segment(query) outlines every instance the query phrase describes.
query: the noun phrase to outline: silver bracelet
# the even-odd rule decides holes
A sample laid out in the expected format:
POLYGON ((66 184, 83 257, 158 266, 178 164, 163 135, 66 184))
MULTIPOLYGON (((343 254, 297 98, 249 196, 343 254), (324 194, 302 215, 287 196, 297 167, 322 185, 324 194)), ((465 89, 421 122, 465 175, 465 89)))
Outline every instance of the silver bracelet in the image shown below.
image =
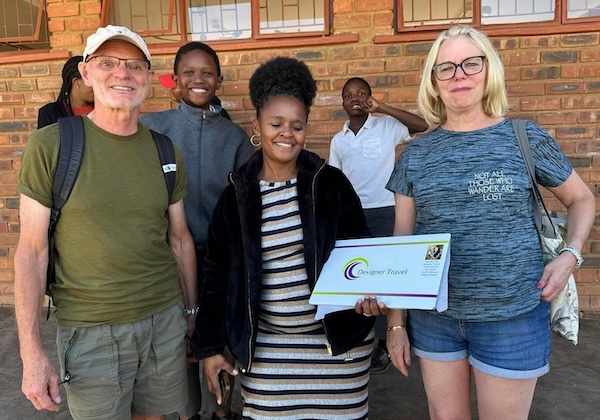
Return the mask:
POLYGON ((199 306, 194 307, 196 308, 185 308, 184 312, 184 316, 187 317, 192 316, 196 316, 198 313, 200 308, 199 307, 199 306))

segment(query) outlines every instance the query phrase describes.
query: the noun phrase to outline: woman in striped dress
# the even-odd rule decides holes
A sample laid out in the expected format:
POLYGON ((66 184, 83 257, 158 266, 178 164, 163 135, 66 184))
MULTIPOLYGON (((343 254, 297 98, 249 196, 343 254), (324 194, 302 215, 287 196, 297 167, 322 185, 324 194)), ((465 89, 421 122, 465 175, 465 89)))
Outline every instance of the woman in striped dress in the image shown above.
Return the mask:
POLYGON ((196 357, 202 358, 210 389, 221 399, 217 376, 222 369, 234 374, 241 372, 243 418, 251 419, 368 419, 368 387, 370 360, 373 344, 373 319, 351 310, 335 312, 318 321, 314 318, 316 308, 308 302, 312 288, 337 239, 364 237, 369 235, 359 200, 345 176, 316 155, 304 150, 308 112, 316 91, 316 85, 306 65, 294 59, 280 57, 263 64, 250 79, 250 95, 257 112, 252 140, 262 146, 246 165, 230 176, 230 183, 217 206, 209 232, 205 272, 193 345, 196 357), (221 354, 226 344, 237 359, 237 369, 227 363, 221 354))

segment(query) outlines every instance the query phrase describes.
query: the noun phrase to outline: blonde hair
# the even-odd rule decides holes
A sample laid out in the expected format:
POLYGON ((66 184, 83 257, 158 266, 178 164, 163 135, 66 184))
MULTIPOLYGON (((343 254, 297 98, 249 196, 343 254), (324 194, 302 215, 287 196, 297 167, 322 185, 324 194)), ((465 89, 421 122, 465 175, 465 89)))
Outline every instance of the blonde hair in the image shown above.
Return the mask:
POLYGON ((421 113, 430 126, 443 124, 447 118, 445 106, 435 88, 433 69, 442 43, 449 39, 460 37, 468 38, 472 42, 481 50, 487 61, 487 68, 483 100, 484 112, 491 117, 501 117, 508 111, 508 100, 505 86, 504 67, 499 55, 485 34, 469 26, 459 25, 444 31, 440 34, 432 46, 424 64, 418 96, 418 105, 421 113))

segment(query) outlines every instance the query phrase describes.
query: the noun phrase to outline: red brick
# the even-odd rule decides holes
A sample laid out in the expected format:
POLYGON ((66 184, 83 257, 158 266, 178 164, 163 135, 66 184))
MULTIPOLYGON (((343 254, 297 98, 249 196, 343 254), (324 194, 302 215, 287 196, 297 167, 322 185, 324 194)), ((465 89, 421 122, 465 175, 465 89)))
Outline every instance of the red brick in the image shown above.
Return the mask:
POLYGON ((101 2, 95 1, 97 2, 87 2, 83 3, 84 10, 84 14, 89 16, 96 15, 100 15, 101 11, 101 2))
POLYGON ((578 96, 576 97, 567 97, 561 99, 561 104, 562 108, 567 109, 600 109, 600 98, 593 96, 578 96))
POLYGON ((394 24, 393 25, 394 16, 393 11, 389 10, 391 11, 384 11, 377 13, 374 14, 373 19, 374 26, 385 26, 393 28, 394 24))
POLYGON ((593 311, 597 314, 599 311, 600 313, 600 296, 590 296, 589 299, 589 309, 593 311))
POLYGON ((65 30, 65 24, 64 19, 50 19, 48 23, 48 28, 50 32, 55 34, 59 32, 64 32, 65 30))
POLYGON ((529 65, 539 63, 539 53, 536 51, 526 51, 515 50, 511 51, 504 51, 500 52, 501 57, 503 62, 505 66, 524 65, 529 65))
POLYGON ((358 13, 358 11, 369 11, 388 10, 392 11, 394 2, 393 0, 370 0, 366 1, 355 1, 355 9, 358 13))
POLYGON ((336 76, 347 75, 347 70, 346 63, 314 63, 311 67, 311 71, 314 77, 328 76, 332 77, 336 76))
POLYGON ((600 296, 600 284, 598 283, 580 283, 582 284, 577 284, 578 292, 581 295, 600 296))
POLYGON ((587 65, 583 65, 579 63, 575 65, 565 66, 561 66, 561 77, 566 78, 597 78, 600 74, 600 69, 597 64, 587 65))
POLYGON ((397 58, 390 58, 386 59, 385 64, 385 70, 388 72, 417 72, 421 70, 423 65, 423 57, 412 57, 408 58, 404 57, 399 57, 397 58))
POLYGON ((600 61, 600 49, 596 48, 594 49, 585 49, 581 50, 580 57, 581 62, 595 61, 596 62, 600 61))
POLYGON ((358 74, 360 75, 372 73, 379 73, 383 72, 386 64, 383 59, 376 59, 372 60, 360 61, 355 61, 348 64, 348 74, 358 74))
POLYGON ((578 114, 577 121, 582 124, 585 123, 598 123, 600 120, 600 111, 596 112, 597 111, 587 112, 583 111, 585 112, 579 112, 578 114))
POLYGON ((172 109, 168 100, 165 99, 161 101, 146 101, 142 104, 141 108, 141 112, 145 113, 154 112, 158 112, 167 110, 172 109))
POLYGON ((592 137, 592 129, 585 127, 576 126, 574 127, 558 127, 556 130, 556 139, 583 139, 592 137))
MULTIPOLYGON (((16 246, 18 239, 19 235, 17 234, 11 233, 8 233, 0 235, 0 246, 4 247, 7 246, 16 246)), ((4 186, 0 186, 0 194, 3 194, 8 191, 13 191, 12 195, 16 195, 16 192, 13 187, 12 190, 9 188, 4 186)))
POLYGON ((333 1, 333 12, 335 16, 338 16, 339 14, 352 12, 353 10, 353 6, 354 0, 337 0, 333 1))
POLYGON ((19 67, 17 66, 4 66, 0 67, 0 78, 14 78, 19 77, 20 73, 19 67))
POLYGON ((72 19, 67 22, 68 30, 73 31, 96 30, 100 25, 101 27, 100 16, 96 17, 89 17, 78 19, 72 19))
MULTIPOLYGON (((318 121, 328 121, 332 119, 330 110, 325 108, 321 108, 313 107, 310 112, 309 121, 313 122, 318 121)), ((340 125, 340 130, 342 127, 342 125, 340 125)))
POLYGON ((20 105, 24 103, 24 98, 23 94, 2 94, 4 95, 0 95, 0 102, 2 106, 13 105, 20 105))
POLYGON ((554 112, 552 113, 540 113, 538 122, 542 125, 565 124, 575 124, 577 121, 577 114, 574 112, 554 112))
POLYGON ((51 18, 62 17, 79 16, 79 4, 48 4, 47 9, 48 16, 51 18))
POLYGON ((371 23, 371 19, 370 15, 366 14, 359 15, 342 15, 334 19, 334 26, 336 30, 352 28, 363 28, 370 27, 371 23))
POLYGON ((570 82, 566 81, 562 83, 548 83, 546 86, 546 93, 551 94, 566 94, 573 95, 571 94, 582 93, 584 90, 584 84, 581 82, 570 82))
POLYGON ((56 92, 60 91, 62 84, 62 78, 60 77, 45 77, 43 78, 38 78, 37 81, 37 85, 38 89, 43 90, 50 89, 58 91, 56 92))
POLYGON ((354 46, 350 47, 335 47, 331 48, 328 52, 328 58, 331 60, 352 60, 357 58, 361 58, 365 57, 364 48, 363 46, 354 46))
POLYGON ((548 110, 557 110, 561 108, 561 98, 551 98, 543 97, 541 98, 523 98, 521 101, 521 110, 525 111, 548 110))
POLYGON ((402 84, 405 86, 419 86, 421 81, 421 76, 422 75, 413 73, 411 74, 407 74, 402 76, 402 84))
POLYGON ((342 103, 341 95, 320 95, 318 94, 314 102, 314 106, 333 106, 340 107, 342 103))
POLYGON ((81 34, 67 33, 59 35, 53 35, 50 37, 50 41, 53 46, 58 47, 74 46, 76 45, 78 46, 83 44, 83 39, 81 34))
POLYGON ((222 88, 225 95, 245 95, 249 94, 249 88, 248 84, 232 83, 226 83, 228 84, 223 84, 222 88))
POLYGON ((418 94, 418 90, 415 86, 415 88, 407 88, 395 89, 388 92, 388 101, 391 102, 403 103, 406 102, 412 102, 416 101, 418 94))
POLYGON ((27 103, 41 103, 46 104, 44 103, 52 102, 56 100, 56 98, 55 94, 48 92, 38 92, 34 93, 26 93, 24 96, 27 103))
POLYGON ((543 95, 545 92, 545 83, 536 83, 528 82, 526 83, 511 83, 507 84, 507 91, 509 95, 543 95))
POLYGON ((8 108, 2 107, 4 108, 0 108, 0 119, 14 119, 15 117, 14 109, 10 108, 8 108))
POLYGON ((338 122, 320 122, 312 125, 312 132, 317 135, 323 135, 325 134, 329 135, 333 135, 340 131, 341 127, 338 122))
POLYGON ((227 110, 242 110, 243 108, 243 101, 239 99, 226 99, 222 101, 222 106, 227 110))
POLYGON ((32 79, 27 79, 24 78, 13 81, 9 81, 7 84, 10 91, 18 92, 19 91, 31 91, 37 89, 37 85, 36 80, 32 79))
POLYGON ((18 107, 20 108, 15 108, 15 118, 20 119, 26 119, 28 118, 37 120, 38 112, 38 108, 36 107, 18 107))
POLYGON ((545 48, 549 48, 556 47, 560 45, 560 36, 538 36, 540 37, 532 36, 527 36, 520 39, 520 47, 525 48, 538 48, 540 47, 545 48))

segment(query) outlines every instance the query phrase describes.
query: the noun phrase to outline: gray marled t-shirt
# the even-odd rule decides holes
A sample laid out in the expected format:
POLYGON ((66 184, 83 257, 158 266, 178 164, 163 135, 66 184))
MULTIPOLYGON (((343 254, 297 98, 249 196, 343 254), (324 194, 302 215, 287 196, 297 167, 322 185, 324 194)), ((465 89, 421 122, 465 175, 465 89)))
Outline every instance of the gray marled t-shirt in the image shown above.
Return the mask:
MULTIPOLYGON (((540 291, 535 287, 544 269, 540 246, 534 222, 531 195, 533 193, 510 119, 506 119, 497 125, 476 131, 455 132, 437 128, 408 145, 398 160, 387 186, 388 190, 414 198, 417 214, 415 234, 451 233, 451 263, 449 271, 449 309, 442 315, 468 320, 494 320, 507 318, 532 310, 539 302, 540 291)), ((527 130, 539 184, 552 187, 560 185, 569 177, 573 169, 558 145, 544 130, 529 121, 527 130)))

